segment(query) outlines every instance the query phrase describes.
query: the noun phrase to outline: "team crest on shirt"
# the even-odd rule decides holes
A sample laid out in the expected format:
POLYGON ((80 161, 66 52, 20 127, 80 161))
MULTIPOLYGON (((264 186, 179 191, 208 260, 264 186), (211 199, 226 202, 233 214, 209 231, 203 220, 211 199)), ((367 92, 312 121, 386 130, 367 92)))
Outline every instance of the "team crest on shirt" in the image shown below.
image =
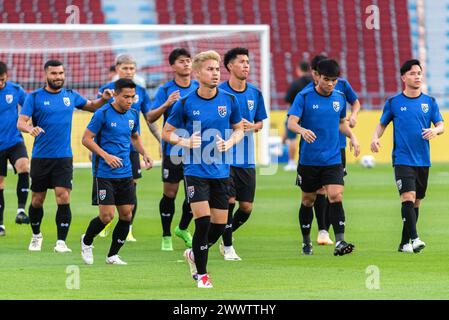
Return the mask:
POLYGON ((247 100, 248 108, 251 112, 254 108, 254 100, 247 100))
POLYGON ((338 112, 340 109, 340 105, 339 101, 334 101, 333 104, 333 109, 336 111, 334 112, 338 112))
POLYGON ((70 98, 68 97, 63 97, 63 101, 66 106, 70 106, 70 98))
POLYGON ((102 189, 104 190, 99 190, 98 195, 99 195, 99 199, 102 200, 104 200, 106 196, 106 190, 102 189))
POLYGON ((138 103, 139 101, 139 95, 137 94, 135 94, 135 96, 133 100, 133 103, 138 103))
POLYGON ((194 191, 194 186, 188 186, 187 191, 189 198, 193 198, 195 190, 194 191))
POLYGON ((129 127, 132 131, 134 127, 134 120, 129 120, 129 127))
POLYGON ((5 95, 6 102, 9 104, 11 104, 13 100, 13 96, 12 94, 9 94, 5 95))
POLYGON ((422 111, 425 113, 427 113, 429 109, 429 108, 428 104, 421 104, 422 111))
POLYGON ((225 117, 227 113, 227 107, 225 106, 218 106, 218 113, 221 117, 225 117))

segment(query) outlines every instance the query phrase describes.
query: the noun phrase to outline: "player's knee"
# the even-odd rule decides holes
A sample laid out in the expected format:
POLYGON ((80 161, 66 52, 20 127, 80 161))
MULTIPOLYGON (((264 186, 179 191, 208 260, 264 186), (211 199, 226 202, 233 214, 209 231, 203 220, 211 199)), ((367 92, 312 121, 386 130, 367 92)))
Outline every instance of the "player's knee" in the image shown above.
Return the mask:
POLYGON ((228 199, 228 203, 231 204, 235 204, 236 202, 236 201, 235 197, 231 197, 228 199))
POLYGON ((335 203, 344 201, 343 200, 343 194, 342 192, 338 192, 336 193, 328 194, 328 198, 330 203, 335 203))
POLYGON ((29 173, 30 169, 29 166, 29 162, 27 158, 23 158, 18 160, 17 160, 15 164, 15 168, 18 174, 19 173, 25 173, 25 172, 29 173))
POLYGON ((416 193, 414 192, 405 192, 401 194, 401 202, 410 201, 415 203, 416 199, 416 193))
POLYGON ((325 189, 323 186, 321 189, 317 190, 316 194, 317 193, 318 194, 325 195, 326 193, 325 189))
POLYGON ((120 220, 121 220, 129 222, 132 220, 132 210, 128 211, 130 212, 120 213, 119 216, 120 220))
POLYGON ((114 216, 114 212, 103 212, 105 213, 100 213, 99 217, 101 221, 103 224, 107 224, 111 222, 113 220, 114 216))
POLYGON ((4 190, 5 186, 4 177, 0 177, 0 190, 4 190))
POLYGON ((240 202, 239 207, 240 210, 248 214, 250 214, 253 208, 253 207, 252 203, 248 202, 240 202))
POLYGON ((68 191, 59 191, 61 192, 56 192, 56 200, 57 204, 68 204, 70 201, 70 196, 68 191))
POLYGON ((422 199, 416 199, 414 203, 414 208, 419 208, 421 203, 422 199))
POLYGON ((317 197, 310 195, 303 195, 302 200, 302 204, 307 207, 312 207, 314 205, 315 199, 317 197))
POLYGON ((44 203, 44 197, 40 196, 32 196, 32 200, 31 203, 34 208, 42 208, 44 203))

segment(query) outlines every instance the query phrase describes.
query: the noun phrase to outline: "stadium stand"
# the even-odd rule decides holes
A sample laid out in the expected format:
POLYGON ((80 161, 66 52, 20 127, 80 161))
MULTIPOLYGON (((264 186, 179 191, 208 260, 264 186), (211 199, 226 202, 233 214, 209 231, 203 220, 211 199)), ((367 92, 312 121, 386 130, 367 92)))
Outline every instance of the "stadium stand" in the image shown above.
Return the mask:
MULTIPOLYGON (((412 57, 412 34, 409 23, 415 18, 409 18, 409 8, 413 13, 414 1, 403 0, 374 1, 380 8, 380 30, 370 30, 365 27, 365 21, 369 14, 365 12, 365 8, 374 2, 369 0, 178 0, 125 1, 93 0, 20 0, 14 1, 0 0, 0 23, 64 23, 67 17, 66 6, 77 5, 83 13, 80 17, 80 23, 149 23, 174 24, 269 24, 271 28, 272 73, 272 109, 285 109, 284 94, 292 77, 294 66, 297 61, 309 58, 318 53, 324 52, 340 61, 344 74, 359 94, 363 106, 367 108, 380 108, 386 96, 400 89, 400 83, 396 76, 400 62, 412 57), (133 10, 134 14, 123 15, 124 10, 133 10)), ((64 57, 65 61, 74 60, 83 60, 89 64, 99 61, 107 65, 113 61, 114 52, 104 52, 100 55, 84 56, 68 54, 64 57)), ((103 82, 106 78, 106 70, 100 74, 89 71, 89 80, 103 82)), ((29 71, 40 72, 41 61, 25 62, 29 71)), ((444 14, 448 9, 448 1, 425 2, 429 5, 442 6, 444 14)), ((62 35, 57 44, 62 45, 67 41, 87 42, 89 38, 66 39, 62 35)), ((151 66, 151 61, 138 59, 141 66, 151 66)), ((84 75, 75 74, 73 80, 84 75)), ((437 19, 428 19, 438 25, 437 19)), ((432 76, 437 71, 430 71, 432 76)), ((41 36, 44 42, 46 36, 41 36)))

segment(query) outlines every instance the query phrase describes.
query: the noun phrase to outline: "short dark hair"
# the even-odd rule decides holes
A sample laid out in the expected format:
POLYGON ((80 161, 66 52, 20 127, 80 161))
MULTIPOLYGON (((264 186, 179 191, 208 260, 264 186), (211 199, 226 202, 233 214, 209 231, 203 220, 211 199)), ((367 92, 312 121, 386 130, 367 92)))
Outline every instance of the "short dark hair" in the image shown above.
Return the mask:
POLYGON ((8 71, 7 65, 4 62, 0 61, 0 75, 6 74, 8 71))
POLYGON ((317 68, 317 72, 321 75, 328 77, 338 77, 340 74, 340 69, 339 65, 337 61, 332 59, 324 59, 326 60, 321 60, 318 64, 317 68))
POLYGON ((411 70, 412 66, 417 65, 419 66, 422 71, 422 67, 419 60, 415 59, 410 59, 412 60, 408 60, 401 66, 400 70, 401 76, 405 74, 407 72, 411 70))
POLYGON ((236 47, 236 48, 231 49, 225 53, 224 58, 224 64, 225 68, 229 71, 228 67, 227 65, 239 55, 245 55, 249 57, 249 52, 247 48, 240 47, 236 47))
POLYGON ((115 81, 114 86, 115 93, 119 94, 123 89, 128 88, 135 89, 136 87, 136 85, 133 80, 125 78, 122 78, 115 81))
POLYGON ((173 65, 177 59, 181 56, 185 56, 189 58, 191 58, 191 54, 190 53, 187 49, 183 48, 175 48, 170 54, 168 58, 170 66, 171 65, 173 65))
POLYGON ((308 62, 306 61, 301 61, 298 63, 298 67, 302 72, 306 73, 310 71, 310 66, 308 62))
POLYGON ((45 72, 49 67, 54 67, 63 66, 62 62, 58 60, 49 60, 45 63, 44 68, 45 72))
POLYGON ((319 55, 314 56, 311 61, 311 69, 317 71, 318 69, 318 63, 323 60, 328 59, 328 57, 327 56, 323 54, 319 54, 319 55))

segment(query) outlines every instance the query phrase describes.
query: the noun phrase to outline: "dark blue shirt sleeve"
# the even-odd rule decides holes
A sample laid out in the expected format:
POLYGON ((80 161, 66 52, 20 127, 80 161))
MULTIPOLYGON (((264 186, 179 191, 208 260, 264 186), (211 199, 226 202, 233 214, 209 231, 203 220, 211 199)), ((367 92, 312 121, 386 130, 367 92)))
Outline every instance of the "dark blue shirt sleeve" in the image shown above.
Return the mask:
POLYGON ((75 106, 76 108, 81 109, 86 105, 87 101, 87 99, 81 96, 78 92, 74 91, 73 92, 74 96, 74 100, 75 106))
POLYGON ((264 102, 264 99, 261 93, 259 91, 257 106, 256 113, 254 119, 255 122, 261 121, 267 118, 267 115, 264 102))
POLYGON ((236 97, 234 96, 232 97, 231 108, 230 123, 232 124, 236 124, 242 121, 242 116, 241 116, 239 103, 236 97))
POLYGON ((303 95, 298 93, 295 98, 289 110, 287 115, 289 116, 292 115, 299 117, 301 120, 304 109, 305 101, 305 100, 303 95))
POLYGON ((92 117, 92 118, 87 127, 87 129, 88 129, 95 134, 98 134, 100 131, 103 125, 104 119, 104 111, 102 110, 97 110, 92 117))
POLYGON ((343 97, 341 100, 342 105, 340 115, 340 119, 342 119, 346 117, 346 101, 343 97))
POLYGON ((26 93, 24 89, 20 87, 19 89, 18 100, 19 105, 23 106, 24 104, 25 99, 26 97, 26 93))
POLYGON ((184 128, 183 114, 184 110, 182 102, 184 100, 179 100, 172 106, 172 110, 166 122, 176 128, 184 128))
POLYGON ((142 114, 146 115, 151 109, 151 101, 147 91, 144 89, 142 90, 143 94, 143 99, 141 105, 141 110, 142 114))
POLYGON ((380 122, 382 125, 387 126, 393 119, 393 114, 391 106, 391 99, 388 99, 384 107, 383 112, 381 117, 380 122))
POLYGON ((158 108, 166 101, 168 97, 167 98, 166 90, 162 87, 160 87, 157 91, 155 96, 151 105, 151 109, 153 110, 158 108))
POLYGON ((432 111, 431 120, 434 125, 439 122, 444 121, 444 120, 440 112, 439 107, 435 99, 432 99, 432 106, 431 104, 432 111))
POLYGON ((352 88, 349 82, 345 80, 344 93, 346 97, 346 101, 350 103, 351 105, 358 99, 357 95, 353 89, 352 88))
POLYGON ((20 113, 21 115, 25 115, 29 117, 32 117, 34 112, 35 106, 34 104, 35 100, 34 94, 30 94, 28 95, 27 95, 21 109, 20 113))

